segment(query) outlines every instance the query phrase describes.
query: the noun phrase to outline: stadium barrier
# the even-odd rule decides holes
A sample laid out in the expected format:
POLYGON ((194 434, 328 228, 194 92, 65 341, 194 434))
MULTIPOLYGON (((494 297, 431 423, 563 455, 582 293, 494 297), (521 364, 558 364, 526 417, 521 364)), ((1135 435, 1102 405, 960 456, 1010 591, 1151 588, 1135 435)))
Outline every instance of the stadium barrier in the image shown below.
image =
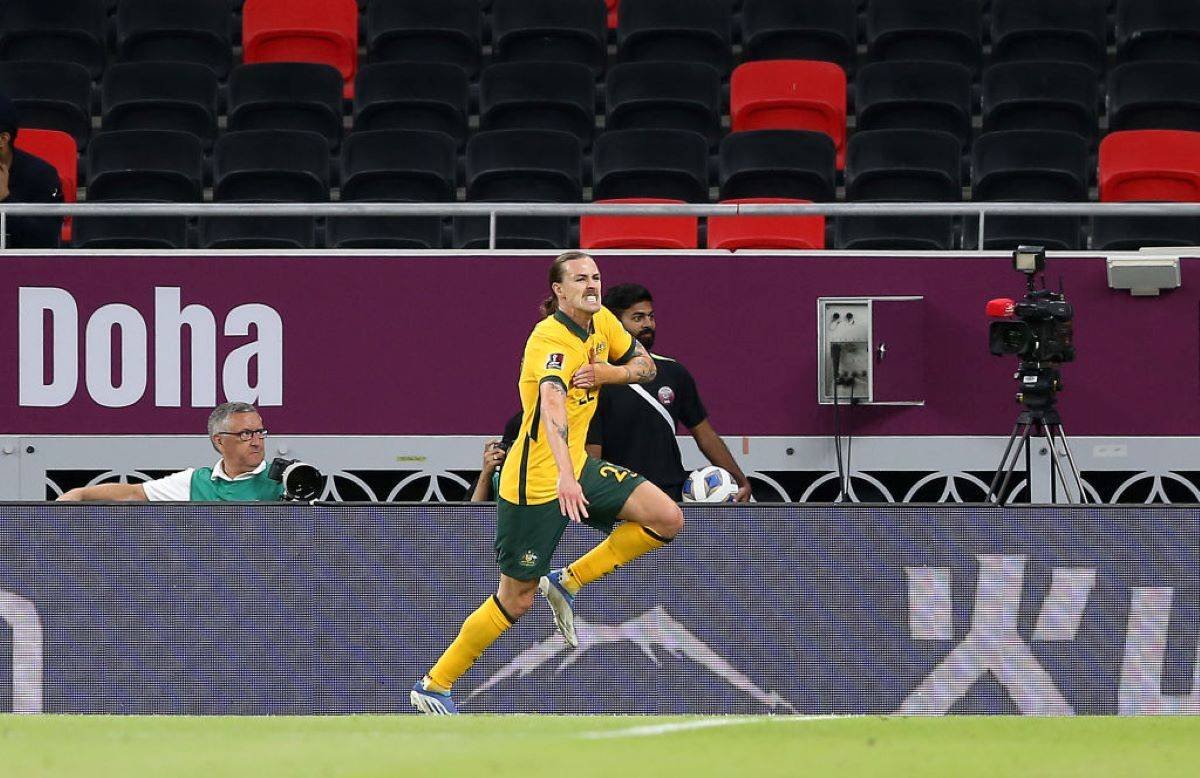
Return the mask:
MULTIPOLYGON (((586 590, 579 600, 580 649, 570 651, 555 633, 548 609, 541 600, 459 683, 457 697, 465 711, 510 713, 1129 714, 1200 713, 1197 638, 1200 627, 1200 539, 1197 508, 861 506, 688 505, 686 532, 674 543, 586 590)), ((22 713, 292 714, 406 711, 407 689, 453 637, 462 618, 493 590, 492 505, 50 505, 0 504, 0 709, 22 713)), ((594 531, 571 526, 557 556, 565 562, 597 541, 594 531)))
POLYGON ((765 204, 662 204, 424 203, 318 202, 306 203, 81 203, 0 203, 0 251, 6 248, 7 216, 134 216, 155 217, 179 216, 310 217, 341 216, 416 216, 489 217, 489 249, 495 249, 497 219, 502 216, 555 217, 590 215, 760 216, 807 215, 847 216, 945 216, 978 217, 977 244, 983 252, 986 221, 988 216, 1200 216, 1200 203, 1153 202, 1066 203, 1048 202, 925 202, 765 204))

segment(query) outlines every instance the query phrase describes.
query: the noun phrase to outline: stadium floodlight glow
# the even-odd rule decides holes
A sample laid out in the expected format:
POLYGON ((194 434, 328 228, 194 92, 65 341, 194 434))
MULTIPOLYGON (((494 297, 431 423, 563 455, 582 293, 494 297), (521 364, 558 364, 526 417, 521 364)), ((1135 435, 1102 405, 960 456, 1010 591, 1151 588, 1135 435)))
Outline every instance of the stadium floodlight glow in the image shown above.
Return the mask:
POLYGON ((1014 269, 1031 276, 1044 271, 1046 257, 1044 246, 1020 245, 1013 251, 1013 263, 1014 269))

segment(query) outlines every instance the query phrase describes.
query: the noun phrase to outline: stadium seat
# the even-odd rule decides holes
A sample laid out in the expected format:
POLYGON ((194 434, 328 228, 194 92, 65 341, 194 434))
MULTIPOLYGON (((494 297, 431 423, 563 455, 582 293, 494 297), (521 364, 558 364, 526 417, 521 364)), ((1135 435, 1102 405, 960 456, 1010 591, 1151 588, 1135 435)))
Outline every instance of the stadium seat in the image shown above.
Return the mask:
POLYGON ((479 124, 481 130, 518 129, 547 129, 570 133, 578 139, 582 148, 590 148, 595 127, 595 82, 592 70, 586 65, 561 61, 552 66, 536 62, 509 62, 491 65, 483 70, 479 84, 479 124))
POLYGON ((619 62, 676 61, 705 63, 715 67, 724 75, 728 73, 732 58, 732 12, 729 0, 623 0, 620 8, 617 31, 617 52, 619 62))
POLYGON ((1107 35, 1106 0, 991 0, 991 18, 992 62, 1033 61, 1049 61, 1072 62, 1089 66, 1097 73, 1103 72, 1106 58, 1107 35))
MULTIPOLYGON (((130 130, 100 133, 93 141, 88 150, 89 185, 87 193, 89 201, 126 202, 199 202, 202 198, 204 159, 201 140, 191 133, 160 130, 130 130)), ((81 217, 76 220, 74 240, 76 246, 84 248, 187 248, 187 217, 169 217, 122 216, 118 217, 81 217)))
POLYGON ((1115 36, 1117 59, 1119 63, 1154 60, 1200 62, 1200 5, 1192 0, 1117 0, 1115 15, 1115 36))
MULTIPOLYGON (((478 132, 467 143, 465 160, 467 200, 477 202, 516 202, 561 203, 581 202, 582 196, 582 151, 577 139, 571 134, 551 130, 516 129, 478 132)), ((565 248, 570 241, 570 219, 566 217, 503 217, 498 220, 498 248, 565 248)), ((454 246, 461 248, 482 248, 487 246, 488 219, 479 216, 453 219, 454 246)))
MULTIPOLYGON (((1100 141, 1098 171, 1101 202, 1153 201, 1200 202, 1200 132, 1170 130, 1112 131, 1100 141)), ((1147 246, 1200 245, 1200 220, 1190 217, 1105 216, 1093 218, 1092 249, 1135 249, 1147 246)))
MULTIPOLYGON (((382 130, 354 133, 347 137, 342 148, 341 166, 342 172, 341 201, 408 202, 450 202, 455 198, 457 158, 455 141, 444 133, 428 131, 382 130)), ((328 221, 328 245, 333 248, 388 248, 403 249, 442 248, 442 219, 437 216, 401 217, 331 217, 328 221)))
POLYGON ((607 130, 640 129, 668 129, 689 130, 705 136, 711 144, 716 144, 721 137, 722 91, 720 74, 711 66, 700 63, 647 62, 621 64, 613 67, 607 76, 605 88, 607 110, 605 126, 607 130))
POLYGON ((357 75, 354 102, 354 132, 375 130, 398 129, 439 131, 451 136, 461 149, 467 137, 470 88, 467 73, 457 66, 443 63, 393 63, 368 64, 357 75))
POLYGON ((494 62, 560 62, 586 65, 596 74, 603 72, 607 57, 606 9, 603 0, 496 0, 492 8, 491 23, 494 62))
POLYGON ((981 49, 981 16, 979 0, 872 0, 866 7, 865 21, 868 57, 872 61, 925 60, 957 62, 974 72, 978 70, 981 49))
MULTIPOLYGON (((742 215, 735 216, 710 216, 707 220, 707 248, 728 250, 751 249, 804 250, 825 248, 825 216, 806 216, 742 215)), ((810 201, 784 198, 743 198, 721 201, 722 204, 802 204, 810 201)))
POLYGON ((473 77, 479 72, 482 44, 482 17, 478 0, 391 0, 372 4, 368 7, 366 20, 367 52, 370 62, 398 61, 409 62, 433 62, 457 65, 473 77))
POLYGON ((74 62, 86 68, 93 80, 98 79, 104 70, 106 59, 106 11, 103 0, 4 0, 0 5, 0 60, 13 61, 25 60, 74 62))
POLYGON ((131 62, 112 65, 106 73, 101 88, 102 127, 104 131, 142 129, 173 130, 189 132, 201 139, 206 149, 210 149, 217 133, 218 95, 219 87, 216 74, 205 65, 183 62, 131 62))
POLYGON ((1149 61, 1129 63, 1115 67, 1109 74, 1107 102, 1109 131, 1154 129, 1200 130, 1200 62, 1169 62, 1149 61))
POLYGON ((57 130, 70 134, 79 148, 86 148, 91 132, 92 81, 88 71, 82 66, 73 62, 55 61, 43 62, 27 60, 0 63, 0 92, 11 98, 19 113, 21 127, 57 130))
POLYGON ((353 82, 357 64, 358 30, 358 7, 355 0, 246 0, 243 9, 243 63, 248 64, 263 62, 316 62, 335 66, 343 77, 345 95, 352 98, 353 82))
MULTIPOLYGON (((846 200, 854 202, 953 202, 961 199, 961 145, 952 134, 934 131, 901 129, 855 132, 848 144, 846 162, 846 200)), ((866 217, 840 217, 836 223, 837 247, 845 249, 890 249, 947 250, 954 247, 954 219, 947 216, 921 217, 870 216, 866 217)))
POLYGON ((232 131, 266 129, 308 130, 324 136, 332 150, 339 147, 342 135, 342 77, 331 65, 303 62, 272 62, 237 66, 231 73, 228 86, 228 129, 232 131))
POLYGON ((124 62, 182 61, 208 66, 221 81, 228 77, 233 52, 228 0, 122 0, 118 5, 115 23, 118 60, 124 62))
POLYGON ((857 31, 856 0, 807 0, 803 2, 788 2, 780 0, 745 0, 742 11, 743 57, 745 61, 798 59, 833 62, 849 73, 853 73, 856 59, 857 31))
POLYGON ((966 148, 970 140, 972 108, 972 80, 970 71, 961 65, 950 62, 901 61, 870 64, 862 68, 855 82, 856 94, 856 130, 907 129, 939 130, 953 134, 966 148))
MULTIPOLYGON (((585 215, 580 217, 580 248, 585 250, 598 249, 693 249, 698 247, 698 216, 632 215, 585 215)), ((655 198, 625 198, 595 202, 614 204, 666 204, 683 202, 678 200, 655 198)))
MULTIPOLYGON (((216 142, 213 155, 214 173, 213 199, 217 202, 309 202, 328 201, 330 194, 330 169, 328 142, 318 133, 293 130, 252 130, 225 133, 216 142)), ((316 245, 315 220, 310 217, 209 217, 201 219, 201 245, 206 248, 312 248, 316 245)))
POLYGON ((692 202, 709 202, 708 171, 708 143, 702 135, 681 130, 645 129, 607 131, 596 138, 593 153, 593 201, 644 197, 692 202))
MULTIPOLYGON (((983 133, 972 147, 972 198, 977 201, 1086 202, 1088 195, 1089 173, 1089 141, 1076 133, 1048 130, 1013 130, 983 133)), ((985 220, 985 249, 1012 249, 1022 244, 1042 245, 1050 249, 1071 250, 1083 248, 1081 217, 1031 216, 1004 216, 988 216, 985 220)), ((964 230, 964 244, 974 248, 978 241, 977 221, 971 218, 964 230)))
POLYGON ((745 63, 734 69, 730 84, 730 100, 732 129, 735 133, 748 130, 771 129, 813 130, 826 133, 834 140, 838 155, 838 168, 843 166, 846 131, 846 77, 841 68, 831 63, 799 60, 769 60, 745 63))
POLYGON ((1098 103, 1098 82, 1094 72, 1089 66, 1067 62, 1014 62, 992 65, 984 70, 982 78, 982 127, 984 132, 1025 129, 1055 130, 1073 132, 1087 139, 1094 146, 1099 130, 1098 103))
MULTIPOLYGON (((43 129, 23 128, 18 131, 14 146, 26 152, 34 155, 53 165, 59 175, 64 202, 70 203, 76 202, 79 177, 78 149, 72 136, 60 131, 43 129)), ((72 217, 68 216, 63 219, 62 238, 63 245, 69 245, 72 237, 72 217)))
POLYGON ((721 143, 718 156, 719 193, 722 201, 762 198, 811 201, 833 201, 836 193, 836 152, 832 139, 824 133, 798 130, 758 130, 730 134, 721 143))

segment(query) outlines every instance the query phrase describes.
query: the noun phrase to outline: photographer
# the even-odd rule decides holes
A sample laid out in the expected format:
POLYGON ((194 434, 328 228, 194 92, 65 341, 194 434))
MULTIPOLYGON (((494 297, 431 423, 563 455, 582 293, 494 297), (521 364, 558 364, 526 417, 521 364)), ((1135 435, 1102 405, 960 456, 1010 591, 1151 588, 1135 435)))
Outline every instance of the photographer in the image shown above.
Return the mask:
POLYGON ((523 414, 519 412, 506 423, 501 439, 488 440, 484 447, 480 474, 471 491, 468 501, 473 502, 493 501, 498 488, 499 474, 508 451, 519 433, 523 414))
POLYGON ((211 467, 189 468, 165 477, 138 484, 102 484, 68 490, 58 501, 275 501, 288 498, 311 499, 318 496, 323 477, 312 466, 278 460, 269 467, 265 459, 265 437, 267 433, 257 409, 251 403, 227 402, 216 407, 210 414, 207 427, 211 444, 222 457, 211 467), (293 493, 285 495, 285 481, 293 493))

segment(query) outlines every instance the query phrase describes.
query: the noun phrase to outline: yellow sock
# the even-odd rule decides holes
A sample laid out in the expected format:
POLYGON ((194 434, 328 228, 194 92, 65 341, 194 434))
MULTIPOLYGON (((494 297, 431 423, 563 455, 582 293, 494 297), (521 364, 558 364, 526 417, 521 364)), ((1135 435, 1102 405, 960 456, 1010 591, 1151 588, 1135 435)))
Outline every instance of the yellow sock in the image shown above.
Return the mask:
POLYGON ((499 604, 498 600, 494 595, 489 598, 464 621, 458 635, 427 674, 427 689, 438 692, 448 692, 452 686, 473 664, 487 647, 497 640, 514 622, 499 604))
POLYGON ((669 540, 659 536, 643 526, 629 522, 625 522, 618 525, 606 539, 566 568, 561 581, 564 587, 573 594, 583 586, 593 582, 642 555, 666 544, 669 540))

